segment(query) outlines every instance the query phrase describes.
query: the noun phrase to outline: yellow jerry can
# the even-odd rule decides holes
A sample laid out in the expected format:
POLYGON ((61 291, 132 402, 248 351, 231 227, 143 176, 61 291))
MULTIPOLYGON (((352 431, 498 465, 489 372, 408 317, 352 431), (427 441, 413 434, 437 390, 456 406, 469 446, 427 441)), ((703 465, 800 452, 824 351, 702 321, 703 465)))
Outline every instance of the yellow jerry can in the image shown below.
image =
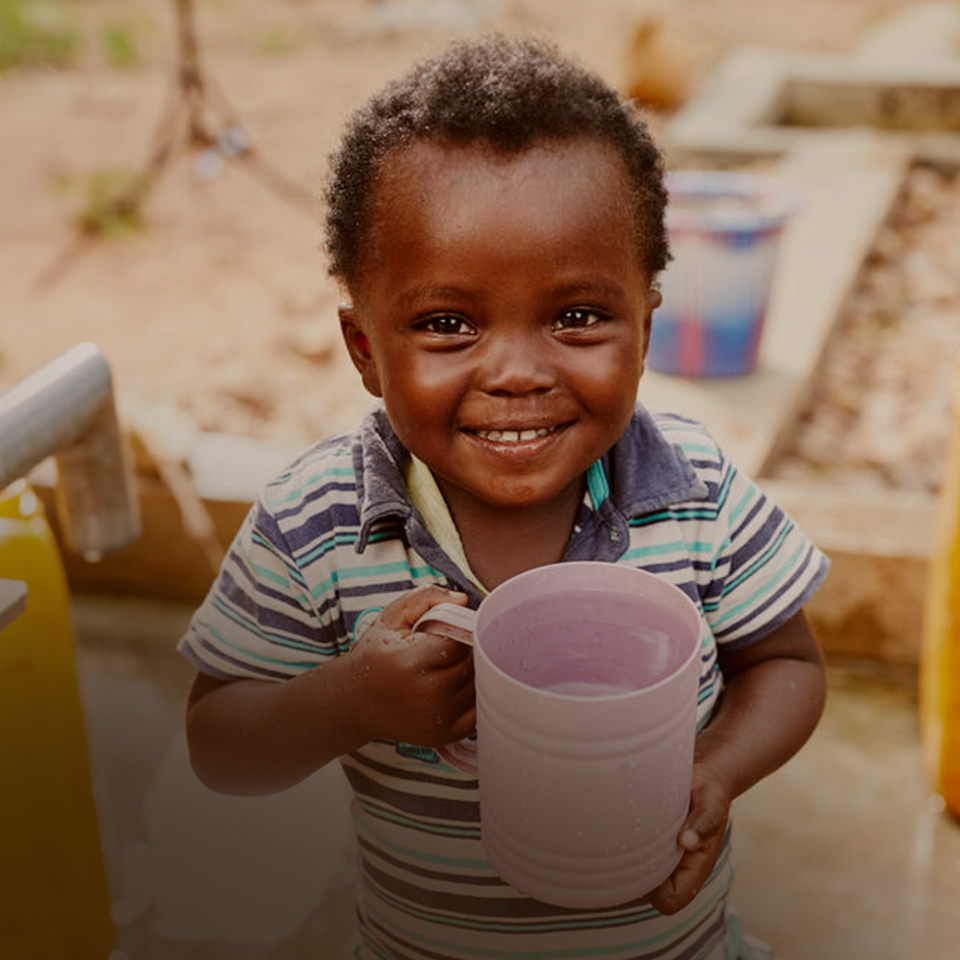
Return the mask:
POLYGON ((0 577, 27 582, 26 609, 0 632, 0 763, 3 777, 0 802, 0 957, 16 960, 106 960, 113 946, 113 928, 78 685, 68 588, 59 552, 37 496, 20 480, 0 494, 0 577))
POLYGON ((926 760, 933 788, 943 797, 949 810, 960 817, 960 366, 954 380, 952 435, 949 444, 941 494, 935 546, 929 569, 920 675, 920 699, 922 728, 926 760))

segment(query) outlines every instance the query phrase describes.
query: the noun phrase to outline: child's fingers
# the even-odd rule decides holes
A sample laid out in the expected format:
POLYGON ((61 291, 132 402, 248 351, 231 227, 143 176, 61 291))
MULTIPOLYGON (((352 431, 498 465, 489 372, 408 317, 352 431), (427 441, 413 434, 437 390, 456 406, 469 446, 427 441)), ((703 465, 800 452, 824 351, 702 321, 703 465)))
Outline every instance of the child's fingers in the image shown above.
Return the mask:
POLYGON ((463 712, 456 721, 450 728, 451 738, 450 742, 454 742, 470 736, 476 731, 476 711, 475 706, 469 706, 463 712))
POLYGON ((703 853, 685 854, 679 866, 666 881, 648 895, 647 899, 661 914, 668 915, 675 913, 691 902, 696 896, 712 869, 717 855, 703 853))
POLYGON ((714 781, 707 781, 700 784, 694 790, 691 800, 691 809, 677 839, 681 847, 688 852, 700 849, 703 844, 715 841, 724 831, 729 815, 729 799, 724 789, 714 781))
POLYGON ((700 845, 702 841, 699 832, 695 829, 691 827, 686 827, 681 833, 679 840, 680 845, 685 850, 691 852, 696 850, 700 845))
POLYGON ((728 817, 726 807, 713 807, 696 811, 694 815, 689 817, 681 830, 678 841, 683 849, 690 852, 698 850, 705 844, 713 842, 725 827, 728 817))
POLYGON ((416 645, 416 649, 422 661, 433 670, 442 671, 448 668, 456 668, 461 671, 469 669, 469 680, 473 677, 472 662, 472 646, 462 643, 444 636, 427 632, 419 632, 412 635, 416 645))
POLYGON ((416 588, 389 604, 380 614, 380 622, 389 629, 409 631, 417 620, 432 607, 443 602, 466 604, 467 600, 466 595, 434 584, 416 588))

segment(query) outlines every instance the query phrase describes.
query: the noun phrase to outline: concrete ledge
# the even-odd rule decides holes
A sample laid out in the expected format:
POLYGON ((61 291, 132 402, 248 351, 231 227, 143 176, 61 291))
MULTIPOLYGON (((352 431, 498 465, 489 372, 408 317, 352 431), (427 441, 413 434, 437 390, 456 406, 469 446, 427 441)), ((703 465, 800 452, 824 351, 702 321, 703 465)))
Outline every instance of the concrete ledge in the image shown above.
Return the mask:
POLYGON ((937 497, 929 494, 883 489, 866 489, 824 482, 792 481, 761 478, 758 482, 762 489, 800 525, 806 534, 826 551, 891 559, 927 560, 933 553, 938 505, 937 497))
MULTIPOLYGON (((138 477, 137 488, 142 525, 141 537, 127 548, 105 555, 99 562, 91 563, 66 548, 54 505, 54 491, 52 487, 36 485, 35 489, 43 502, 52 529, 59 543, 67 576, 72 591, 149 597, 157 599, 195 603, 204 597, 216 573, 200 545, 184 532, 179 505, 161 481, 138 477)), ((218 540, 224 547, 229 544, 250 506, 249 500, 219 501, 205 498, 203 502, 215 525, 218 540)))
POLYGON ((837 551, 827 551, 832 561, 831 574, 805 609, 827 657, 871 660, 914 667, 919 666, 928 561, 915 558, 903 558, 837 551))
MULTIPOLYGON (((55 505, 56 468, 48 460, 30 476, 31 482, 44 503, 48 518, 60 545, 67 576, 74 591, 104 592, 194 603, 203 599, 218 569, 208 547, 189 536, 180 507, 171 490, 157 478, 138 476, 137 490, 143 530, 138 541, 91 564, 70 551, 63 539, 55 505)), ((196 495, 213 524, 214 537, 222 552, 228 547, 262 486, 284 468, 299 451, 291 448, 242 436, 203 432, 190 452, 186 465, 196 495)))
POLYGON ((828 655, 881 661, 914 666, 919 662, 929 560, 933 551, 938 503, 932 495, 885 490, 864 490, 824 483, 797 482, 762 479, 759 484, 833 561, 830 575, 807 607, 808 615, 828 655))
POLYGON ((954 166, 960 163, 960 124, 957 112, 960 101, 960 16, 954 3, 936 2, 909 7, 876 25, 866 34, 852 56, 797 53, 745 46, 730 53, 710 76, 700 93, 672 118, 664 130, 665 144, 673 161, 687 154, 742 158, 785 153, 793 145, 818 136, 820 127, 874 127, 884 139, 907 145, 916 158, 954 166))
POLYGON ((867 132, 840 132, 795 145, 784 158, 777 175, 797 194, 800 207, 783 234, 761 345, 759 369, 751 376, 722 380, 689 380, 646 372, 640 386, 640 398, 649 406, 683 414, 706 423, 741 470, 756 477, 766 472, 784 442, 809 393, 824 350, 879 229, 888 216, 900 190, 909 160, 909 153, 897 145, 885 144, 867 132))

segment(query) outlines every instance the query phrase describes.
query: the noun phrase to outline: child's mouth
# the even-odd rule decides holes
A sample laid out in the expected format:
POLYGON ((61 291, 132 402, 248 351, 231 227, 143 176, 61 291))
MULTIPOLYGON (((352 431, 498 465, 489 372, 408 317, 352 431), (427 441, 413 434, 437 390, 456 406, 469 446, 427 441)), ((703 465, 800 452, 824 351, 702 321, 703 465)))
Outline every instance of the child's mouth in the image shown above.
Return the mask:
POLYGON ((468 431, 483 440, 505 444, 530 442, 547 436, 559 430, 564 425, 555 425, 550 427, 530 428, 520 430, 516 429, 472 429, 468 431))

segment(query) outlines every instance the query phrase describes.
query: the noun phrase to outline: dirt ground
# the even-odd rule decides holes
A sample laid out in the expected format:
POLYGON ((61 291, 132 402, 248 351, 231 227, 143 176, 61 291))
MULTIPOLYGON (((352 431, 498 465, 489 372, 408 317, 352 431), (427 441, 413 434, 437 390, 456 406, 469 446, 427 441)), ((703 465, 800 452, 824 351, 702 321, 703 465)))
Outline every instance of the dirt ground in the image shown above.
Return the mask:
POLYGON ((946 449, 954 422, 950 412, 960 397, 954 398, 960 372, 960 185, 957 174, 917 165, 909 171, 899 199, 869 254, 827 349, 807 409, 802 413, 790 445, 781 455, 773 473, 780 477, 817 480, 934 494, 942 483, 946 449))
MULTIPOLYGON (((320 190, 327 156, 348 110, 389 77, 456 36, 487 29, 540 32, 552 37, 618 86, 624 82, 626 39, 637 22, 655 12, 667 27, 673 58, 694 91, 726 49, 746 42, 793 49, 844 51, 877 19, 907 5, 906 0, 674 0, 473 0, 281 0, 267 5, 245 0, 197 0, 202 66, 253 139, 257 156, 301 191, 296 198, 283 196, 247 163, 231 159, 213 180, 197 177, 196 151, 183 151, 168 165, 144 205, 142 230, 72 248, 76 219, 87 205, 89 185, 111 171, 131 173, 143 167, 168 99, 175 93, 176 37, 173 0, 78 0, 67 5, 83 41, 74 67, 11 70, 0 74, 0 124, 4 144, 0 207, 0 387, 8 385, 83 339, 98 342, 114 368, 121 407, 135 415, 182 417, 199 428, 243 433, 300 445, 353 422, 367 401, 338 341, 335 317, 338 291, 326 275, 320 244, 320 190), (122 69, 107 63, 96 41, 118 22, 137 47, 136 63, 122 69)), ((236 122, 212 92, 206 118, 218 130, 236 122)))

